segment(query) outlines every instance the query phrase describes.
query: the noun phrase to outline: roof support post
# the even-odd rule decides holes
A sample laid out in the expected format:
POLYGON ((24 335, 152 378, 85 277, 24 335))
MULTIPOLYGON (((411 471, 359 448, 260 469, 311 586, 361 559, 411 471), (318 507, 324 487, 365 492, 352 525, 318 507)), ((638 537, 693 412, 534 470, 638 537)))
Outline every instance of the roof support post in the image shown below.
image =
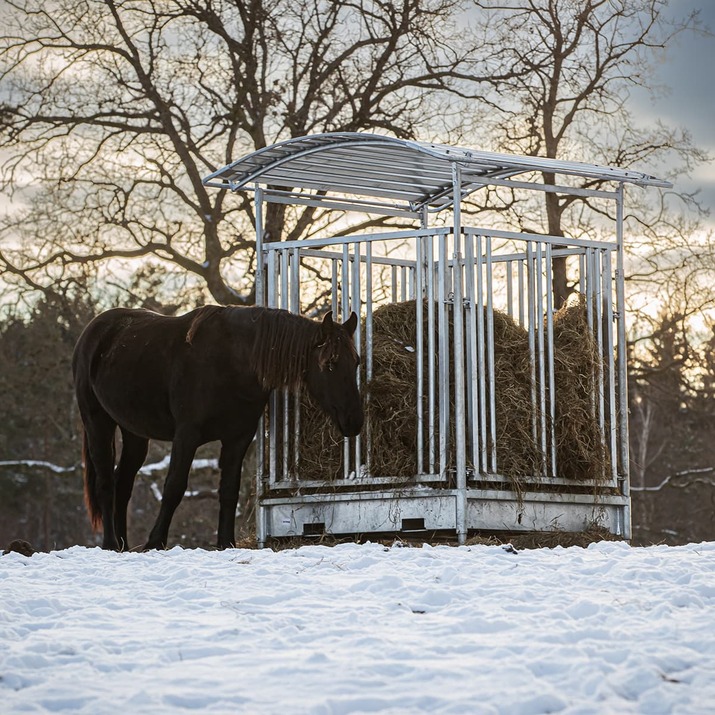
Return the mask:
POLYGON ((464 313, 462 263, 461 191, 461 168, 455 161, 452 166, 453 200, 453 279, 454 369, 455 391, 455 437, 456 459, 456 522, 458 542, 464 545, 467 535, 467 503, 465 401, 464 348, 464 313))
MULTIPOLYGON (((259 420, 256 435, 256 507, 255 513, 256 523, 257 544, 259 548, 264 548, 267 538, 267 510, 262 504, 262 498, 264 490, 263 479, 265 467, 264 463, 265 443, 265 417, 263 414, 259 420)), ((263 189, 256 183, 254 196, 256 244, 255 305, 265 305, 264 284, 263 237, 263 189)))
MULTIPOLYGON (((627 353, 625 311, 624 237, 623 232, 624 208, 624 183, 620 182, 617 189, 616 206, 616 230, 617 252, 616 283, 616 295, 618 319, 617 333, 618 347, 617 355, 618 367, 618 385, 620 416, 619 430, 620 444, 620 465, 619 484, 621 492, 624 496, 630 496, 629 434, 628 419, 628 394, 627 353)), ((630 507, 626 506, 624 514, 624 523, 618 526, 622 528, 621 535, 626 539, 631 539, 631 520, 630 507)))
POLYGON ((256 183, 254 194, 255 227, 256 241, 256 262, 255 285, 255 305, 265 305, 264 284, 264 267, 263 244, 263 189, 256 183))

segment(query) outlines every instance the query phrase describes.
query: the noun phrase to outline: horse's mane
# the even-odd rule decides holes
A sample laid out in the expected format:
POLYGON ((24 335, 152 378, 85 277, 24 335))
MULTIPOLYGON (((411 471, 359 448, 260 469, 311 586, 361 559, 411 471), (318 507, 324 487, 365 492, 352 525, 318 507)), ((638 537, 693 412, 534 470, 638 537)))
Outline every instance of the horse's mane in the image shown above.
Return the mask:
POLYGON ((209 318, 219 312, 224 310, 224 307, 215 305, 208 305, 197 310, 186 334, 185 341, 190 344, 191 344, 196 333, 200 326, 209 318))
POLYGON ((254 319, 256 329, 253 347, 250 358, 251 366, 255 371, 262 386, 266 389, 285 387, 293 390, 299 387, 306 373, 311 349, 315 347, 320 338, 320 324, 298 315, 286 311, 266 308, 258 311, 254 319))

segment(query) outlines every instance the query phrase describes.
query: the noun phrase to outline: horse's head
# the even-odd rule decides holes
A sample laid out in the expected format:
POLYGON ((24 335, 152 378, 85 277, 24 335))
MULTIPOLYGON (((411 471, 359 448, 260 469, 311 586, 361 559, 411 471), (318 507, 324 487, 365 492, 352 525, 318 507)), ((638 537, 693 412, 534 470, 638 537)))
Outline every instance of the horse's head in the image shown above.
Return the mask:
POLYGON ((312 350, 306 377, 306 385, 310 394, 333 421, 344 436, 349 437, 357 435, 361 430, 364 419, 362 404, 357 384, 357 368, 360 361, 354 346, 353 337, 357 324, 357 315, 353 312, 348 320, 342 324, 333 322, 332 312, 328 312, 321 325, 319 341, 312 350))

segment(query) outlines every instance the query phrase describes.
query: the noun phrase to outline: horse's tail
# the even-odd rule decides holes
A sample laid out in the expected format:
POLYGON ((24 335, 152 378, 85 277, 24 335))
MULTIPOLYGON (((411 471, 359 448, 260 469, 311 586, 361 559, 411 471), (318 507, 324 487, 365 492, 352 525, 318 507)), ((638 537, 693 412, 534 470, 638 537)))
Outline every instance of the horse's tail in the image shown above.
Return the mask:
POLYGON ((82 429, 82 454, 84 485, 84 500, 93 530, 98 531, 102 526, 103 521, 97 488, 96 470, 89 451, 86 430, 82 429))

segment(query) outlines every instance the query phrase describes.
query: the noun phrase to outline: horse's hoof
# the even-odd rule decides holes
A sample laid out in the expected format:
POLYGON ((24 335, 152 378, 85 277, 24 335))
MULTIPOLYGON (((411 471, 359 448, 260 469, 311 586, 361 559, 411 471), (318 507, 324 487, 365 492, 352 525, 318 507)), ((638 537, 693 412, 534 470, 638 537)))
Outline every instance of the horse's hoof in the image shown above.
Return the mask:
POLYGON ((142 551, 145 552, 153 550, 166 550, 166 545, 159 542, 148 541, 142 548, 142 551))

